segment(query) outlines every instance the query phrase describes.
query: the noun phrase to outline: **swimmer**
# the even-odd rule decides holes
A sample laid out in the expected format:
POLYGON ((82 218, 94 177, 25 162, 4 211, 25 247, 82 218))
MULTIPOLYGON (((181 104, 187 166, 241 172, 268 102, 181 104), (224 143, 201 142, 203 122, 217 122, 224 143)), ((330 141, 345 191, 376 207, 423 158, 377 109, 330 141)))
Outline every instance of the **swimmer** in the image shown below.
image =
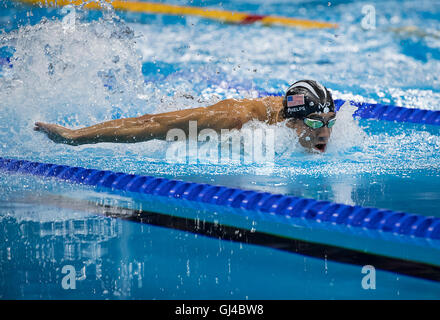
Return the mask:
POLYGON ((227 99, 210 106, 176 111, 158 114, 146 114, 142 116, 133 118, 126 118, 108 121, 88 127, 74 130, 63 127, 59 125, 40 122, 36 122, 34 130, 46 133, 53 142, 77 145, 104 142, 129 143, 140 142, 155 139, 165 139, 168 131, 175 128, 182 129, 188 136, 189 126, 189 121, 197 121, 198 130, 209 128, 219 132, 223 129, 240 129, 247 122, 253 120, 261 121, 271 124, 286 121, 286 126, 296 131, 301 145, 308 150, 325 151, 330 137, 331 131, 336 119, 335 107, 330 91, 316 81, 310 80, 300 80, 290 86, 283 97, 277 97, 271 96, 262 98, 237 100, 233 99, 227 99))

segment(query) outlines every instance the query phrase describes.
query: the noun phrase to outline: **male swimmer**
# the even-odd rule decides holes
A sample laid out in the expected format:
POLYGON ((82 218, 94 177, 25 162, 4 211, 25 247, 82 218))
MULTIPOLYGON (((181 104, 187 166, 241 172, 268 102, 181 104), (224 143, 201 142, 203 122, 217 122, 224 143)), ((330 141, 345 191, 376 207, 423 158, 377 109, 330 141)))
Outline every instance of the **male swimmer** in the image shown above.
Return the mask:
POLYGON ((258 120, 271 124, 286 121, 286 125, 297 132, 301 146, 309 150, 325 151, 336 116, 334 102, 328 89, 317 82, 312 80, 300 80, 290 86, 283 97, 277 97, 271 96, 262 98, 237 100, 233 99, 227 99, 210 106, 176 111, 158 114, 148 114, 134 118, 127 118, 108 121, 88 127, 72 130, 59 125, 36 122, 34 130, 45 132, 52 141, 74 145, 104 142, 132 143, 156 139, 165 139, 168 131, 175 128, 182 129, 188 136, 189 126, 189 121, 197 121, 197 126, 199 130, 207 128, 213 129, 218 132, 222 129, 240 129, 247 121, 258 120))

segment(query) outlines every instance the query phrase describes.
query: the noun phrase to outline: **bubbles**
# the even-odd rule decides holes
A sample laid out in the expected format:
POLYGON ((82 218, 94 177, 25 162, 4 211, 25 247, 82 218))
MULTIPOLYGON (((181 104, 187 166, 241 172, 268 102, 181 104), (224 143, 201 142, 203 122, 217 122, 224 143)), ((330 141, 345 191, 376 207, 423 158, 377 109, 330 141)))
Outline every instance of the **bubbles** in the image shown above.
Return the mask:
POLYGON ((140 109, 146 109, 145 94, 145 86, 142 74, 141 58, 135 46, 135 36, 133 30, 109 12, 97 21, 87 22, 79 9, 70 13, 75 12, 74 19, 70 17, 70 26, 66 29, 66 20, 48 20, 43 18, 40 23, 33 26, 24 26, 15 31, 1 36, 0 46, 13 52, 10 61, 12 68, 4 68, 0 80, 0 99, 4 116, 0 120, 0 135, 5 136, 10 131, 17 133, 1 140, 7 141, 7 154, 19 153, 23 156, 23 147, 33 150, 41 139, 40 135, 33 134, 32 130, 34 121, 52 122, 75 128, 88 125, 118 117, 136 116, 140 109), (21 144, 22 150, 15 150, 21 144))
POLYGON ((14 65, 0 80, 0 98, 6 106, 13 106, 17 113, 35 114, 45 119, 67 125, 87 124, 104 114, 104 118, 111 116, 111 108, 118 107, 126 109, 141 102, 136 100, 137 96, 143 92, 144 88, 139 55, 134 47, 133 32, 122 22, 107 16, 95 22, 83 22, 77 17, 71 29, 65 30, 65 20, 43 20, 35 26, 25 26, 3 37, 2 46, 12 45, 15 51, 10 63, 14 65), (77 115, 76 121, 69 121, 65 118, 68 113, 77 115))
POLYGON ((362 146, 367 138, 366 134, 358 125, 356 121, 353 117, 354 112, 356 111, 356 107, 352 106, 348 101, 339 109, 341 110, 337 113, 335 125, 332 128, 332 133, 329 142, 327 151, 332 153, 333 152, 342 152, 347 151, 358 146, 362 146))

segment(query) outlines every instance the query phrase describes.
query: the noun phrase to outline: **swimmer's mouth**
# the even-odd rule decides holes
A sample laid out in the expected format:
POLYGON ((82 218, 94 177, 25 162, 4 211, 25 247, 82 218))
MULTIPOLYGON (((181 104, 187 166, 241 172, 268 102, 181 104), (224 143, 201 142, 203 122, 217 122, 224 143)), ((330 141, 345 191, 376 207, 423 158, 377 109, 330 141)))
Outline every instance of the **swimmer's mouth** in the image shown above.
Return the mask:
POLYGON ((326 144, 316 144, 314 147, 315 149, 321 152, 324 152, 326 148, 326 144))

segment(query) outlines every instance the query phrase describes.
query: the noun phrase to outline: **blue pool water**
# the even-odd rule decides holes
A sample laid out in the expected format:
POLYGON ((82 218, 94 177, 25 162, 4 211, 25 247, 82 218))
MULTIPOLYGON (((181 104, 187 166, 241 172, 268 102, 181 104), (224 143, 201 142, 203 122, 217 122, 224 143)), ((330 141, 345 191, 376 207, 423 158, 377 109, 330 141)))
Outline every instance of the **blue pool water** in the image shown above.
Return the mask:
MULTIPOLYGON (((264 92, 280 93, 293 81, 304 78, 317 79, 331 89, 335 98, 400 105, 409 108, 440 110, 440 32, 438 26, 440 7, 437 1, 273 1, 192 1, 187 4, 264 14, 288 16, 339 23, 337 30, 304 30, 256 25, 236 26, 198 18, 127 13, 75 12, 75 28, 65 28, 66 14, 57 9, 31 7, 6 0, 0 8, 0 156, 148 175, 214 184, 440 217, 440 130, 437 126, 352 119, 353 107, 342 106, 327 152, 323 155, 306 153, 298 145, 295 135, 283 125, 249 124, 252 128, 273 129, 276 137, 274 164, 231 162, 221 164, 203 157, 195 164, 167 162, 167 141, 153 141, 131 144, 100 144, 75 147, 55 144, 32 129, 35 121, 51 122, 76 128, 111 119, 208 105, 225 98, 257 97, 264 92), (375 5, 376 30, 364 30, 362 8, 366 3, 375 5)), ((240 212, 226 212, 221 208, 189 207, 157 199, 144 199, 32 177, 0 173, 0 297, 4 299, 60 298, 159 299, 228 298, 234 299, 277 298, 369 299, 440 298, 440 284, 436 282, 377 269, 376 290, 363 290, 361 266, 307 256, 256 245, 226 241, 186 231, 112 218, 96 213, 97 204, 138 208, 179 217, 187 217, 366 252, 439 266, 439 246, 436 241, 358 232, 349 228, 336 228, 282 221, 272 222, 257 216, 240 212), (64 265, 73 265, 78 272, 77 290, 64 290, 61 285, 64 265), (70 202, 83 204, 70 208, 70 202)))

